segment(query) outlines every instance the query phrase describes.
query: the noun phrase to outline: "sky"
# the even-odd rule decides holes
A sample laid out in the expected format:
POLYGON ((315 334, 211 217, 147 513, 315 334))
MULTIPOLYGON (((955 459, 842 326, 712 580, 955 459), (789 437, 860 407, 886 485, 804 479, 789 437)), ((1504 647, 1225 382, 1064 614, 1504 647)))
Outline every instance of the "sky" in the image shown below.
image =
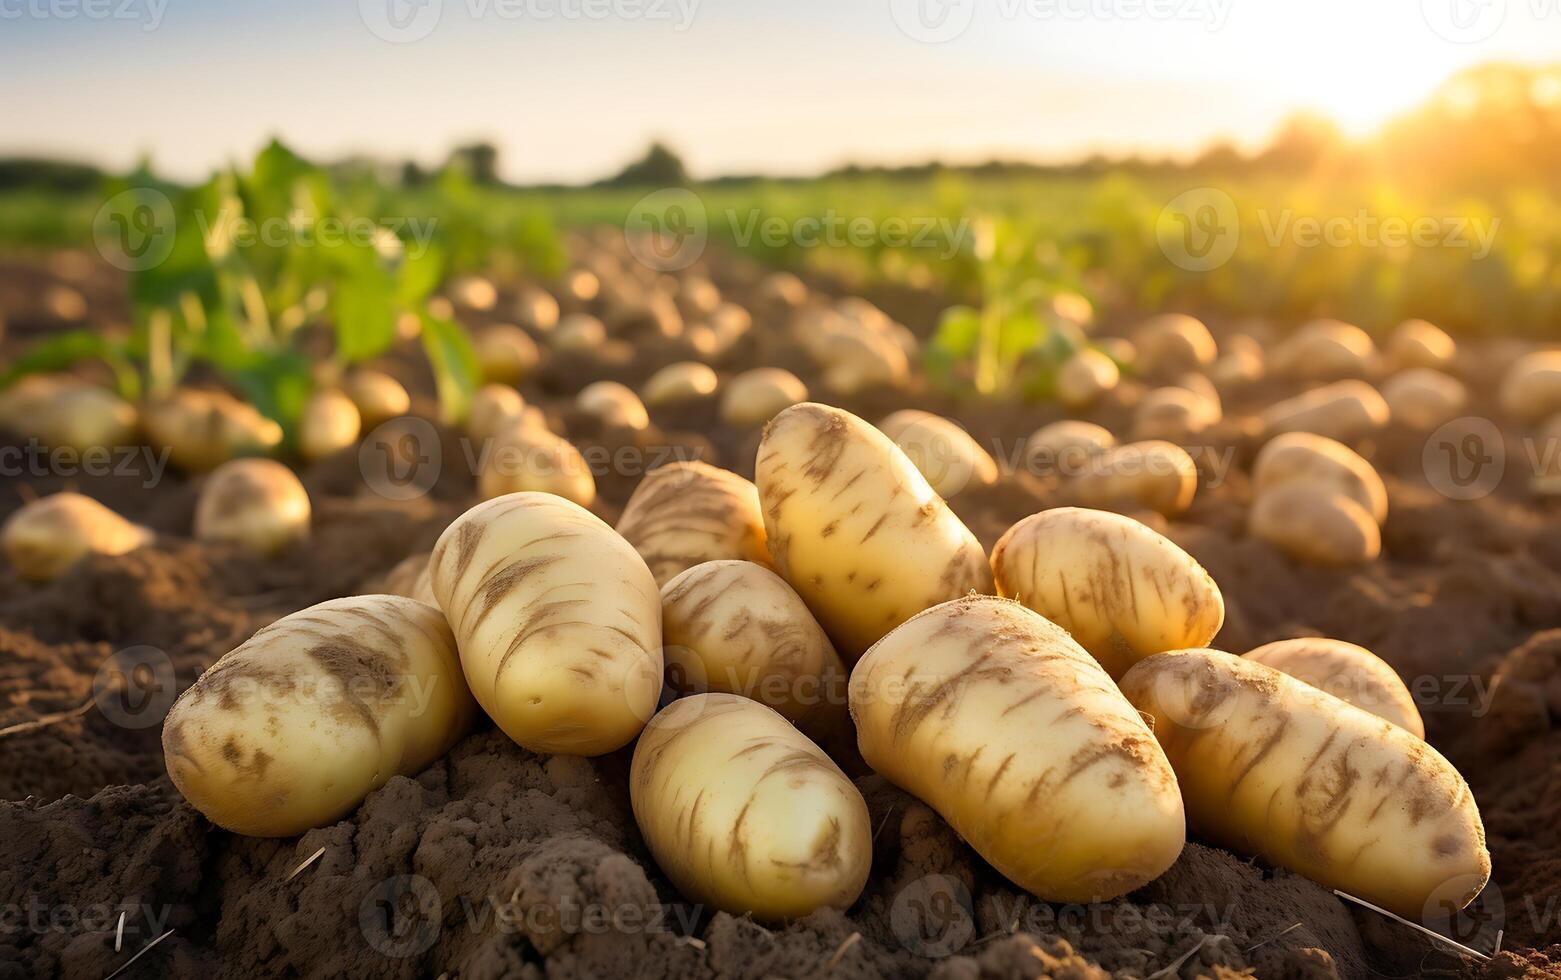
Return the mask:
POLYGON ((1543 62, 1561 59, 1561 0, 0 0, 0 153, 69 156, 121 170, 146 153, 169 177, 196 178, 278 137, 321 160, 358 153, 437 164, 456 143, 486 138, 500 147, 502 176, 514 181, 586 182, 612 172, 659 137, 678 150, 697 176, 740 173, 806 174, 847 162, 977 161, 993 157, 1065 160, 1093 152, 1191 153, 1219 138, 1254 147, 1294 110, 1321 110, 1353 135, 1367 135, 1386 118, 1415 104, 1461 67, 1494 60, 1543 62))

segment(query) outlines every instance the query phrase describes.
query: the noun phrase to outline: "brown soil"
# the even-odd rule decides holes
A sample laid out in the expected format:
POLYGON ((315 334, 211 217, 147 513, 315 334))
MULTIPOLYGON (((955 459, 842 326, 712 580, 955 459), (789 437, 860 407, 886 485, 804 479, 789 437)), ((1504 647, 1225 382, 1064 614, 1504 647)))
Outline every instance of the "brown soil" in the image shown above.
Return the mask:
MULTIPOLYGON (((0 800, 0 931, 0 977, 104 977, 156 937, 173 931, 121 976, 838 977, 1528 977, 1561 976, 1561 519, 1513 479, 1478 501, 1451 501, 1428 485, 1420 456, 1425 437, 1394 429, 1367 451, 1387 476, 1392 502, 1383 561, 1346 573, 1302 568, 1245 536, 1245 468, 1254 449, 1238 418, 1288 392, 1267 384, 1227 395, 1228 422, 1210 443, 1236 465, 1210 477, 1191 513, 1162 528, 1206 566, 1225 591, 1229 619, 1216 645, 1235 651, 1303 633, 1335 636, 1371 647, 1412 682, 1433 744, 1460 766, 1481 805, 1495 865, 1493 886, 1447 930, 1487 951, 1503 929, 1503 954, 1481 965, 1289 873, 1192 842, 1169 874, 1122 901, 1086 907, 1051 906, 1017 891, 976 857, 930 809, 871 775, 859 780, 878 829, 872 882, 857 905, 773 927, 688 906, 655 868, 628 813, 625 752, 594 760, 533 755, 487 729, 414 779, 395 777, 348 819, 289 841, 244 839, 214 828, 178 797, 163 773, 157 725, 175 692, 266 622, 320 600, 362 592, 403 556, 427 546, 470 499, 471 479, 456 437, 441 431, 441 480, 428 497, 390 501, 365 488, 356 453, 324 461, 303 471, 316 507, 312 544, 265 562, 188 541, 196 482, 171 474, 152 481, 144 465, 106 477, 20 476, 0 489, 0 520, 28 497, 74 486, 160 533, 156 545, 120 559, 91 559, 49 586, 27 585, 0 568, 0 800)), ((603 376, 633 383, 689 353, 668 342, 642 343, 628 357, 556 359, 522 391, 579 445, 632 461, 600 472, 601 515, 613 520, 644 470, 659 459, 699 457, 751 477, 758 434, 722 426, 711 403, 657 413, 650 433, 602 431, 568 407, 575 390, 603 376)), ((105 322, 124 316, 123 284, 89 262, 0 262, 0 304, 11 327, 0 353, 60 325, 38 301, 45 283, 71 284, 105 322)), ((912 405, 953 415, 1002 457, 1058 412, 1053 407, 972 404, 920 387, 847 399, 844 406, 870 419, 912 405)), ((950 502, 988 548, 1012 522, 1060 499, 1049 477, 1019 472, 950 502)), ((812 383, 816 373, 761 314, 752 337, 719 368, 782 364, 812 383)), ((923 333, 935 319, 936 298, 906 292, 869 297, 923 333)), ((745 264, 725 260, 712 272, 729 295, 743 303, 752 282, 745 264)), ((1090 417, 1122 432, 1134 387, 1090 417)), ((426 398, 430 383, 409 352, 390 367, 426 398)), ((1468 375, 1484 405, 1495 387, 1474 353, 1468 375)))

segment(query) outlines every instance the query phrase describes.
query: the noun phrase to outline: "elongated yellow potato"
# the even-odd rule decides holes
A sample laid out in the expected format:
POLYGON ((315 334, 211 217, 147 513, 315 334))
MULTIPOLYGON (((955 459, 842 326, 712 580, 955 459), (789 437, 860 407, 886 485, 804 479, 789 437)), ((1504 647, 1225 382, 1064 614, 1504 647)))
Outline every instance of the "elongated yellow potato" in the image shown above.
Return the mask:
POLYGON ((479 704, 514 741, 531 751, 598 756, 631 742, 654 712, 662 683, 660 598, 654 580, 638 553, 605 523, 579 506, 549 493, 527 492, 498 497, 470 509, 447 528, 433 550, 430 568, 432 591, 454 630, 464 672, 479 704))
POLYGON ((279 424, 225 392, 201 389, 179 389, 142 406, 141 417, 143 431, 152 447, 166 450, 172 462, 182 469, 200 472, 212 469, 221 463, 239 456, 269 454, 280 445, 284 434, 279 424))
POLYGON ((748 561, 720 559, 693 566, 665 583, 661 591, 664 644, 669 684, 683 694, 713 692, 738 694, 765 703, 819 741, 844 731, 847 670, 829 640, 795 590, 769 568, 748 561))
POLYGON ((1509 369, 1503 379, 1499 389, 1502 407, 1510 415, 1523 422, 1534 423, 1561 411, 1561 350, 1546 350, 1528 354, 1516 361, 1509 369))
POLYGON ((769 707, 736 695, 713 693, 678 699, 649 723, 635 748, 630 775, 631 804, 641 832, 658 865, 688 899, 734 914, 751 913, 762 921, 798 917, 823 907, 845 909, 859 897, 870 872, 873 833, 864 799, 828 755, 769 707))
POLYGON ((89 554, 122 555, 150 543, 154 536, 150 530, 130 522, 92 498, 72 492, 61 492, 29 502, 11 514, 0 529, 0 549, 21 578, 37 582, 53 581, 89 554))
POLYGON ((1140 662, 1121 681, 1122 691, 1138 709, 1152 715, 1154 732, 1176 770, 1193 832, 1240 853, 1254 854, 1415 921, 1467 905, 1481 891, 1491 871, 1480 814, 1465 782, 1453 766, 1424 741, 1401 728, 1263 664, 1207 649, 1165 653, 1140 662))
POLYGON ((879 427, 908 457, 939 495, 946 498, 956 495, 972 484, 991 485, 999 479, 998 466, 990 454, 960 426, 946 418, 917 410, 901 410, 882 420, 879 427))
POLYGON ((163 725, 162 742, 170 778, 186 799, 214 823, 235 833, 267 837, 291 836, 338 820, 394 775, 413 775, 445 754, 472 727, 477 710, 460 669, 450 628, 436 608, 401 597, 377 595, 332 600, 287 616, 260 631, 209 668, 175 703, 163 725))
POLYGON ((1424 723, 1412 695, 1395 670, 1379 657, 1363 647, 1340 640, 1312 637, 1305 637, 1273 642, 1249 651, 1243 658, 1271 667, 1388 721, 1421 738, 1425 735, 1424 723))
POLYGON ((699 563, 724 559, 737 559, 771 565, 756 486, 736 474, 698 461, 670 463, 649 472, 637 486, 618 522, 617 531, 640 553, 660 586, 699 563))
POLYGON ((1381 391, 1394 422, 1416 429, 1429 431, 1456 417, 1463 411, 1468 399, 1467 389, 1461 381, 1438 370, 1427 368, 1412 368, 1395 375, 1383 384, 1381 391))
POLYGON ((1132 343, 1136 349, 1136 365, 1145 375, 1161 377, 1204 368, 1214 363, 1218 354, 1217 344, 1206 326, 1197 318, 1183 314, 1164 314, 1150 318, 1133 331, 1132 343))
POLYGON ((1067 359, 1058 370, 1056 381, 1057 400, 1066 407, 1078 409, 1092 405, 1106 393, 1116 388, 1120 380, 1120 370, 1116 362, 1100 350, 1093 348, 1083 348, 1067 359))
POLYGON ((667 366, 658 371, 645 382, 641 394, 645 405, 654 407, 695 401, 714 395, 719 386, 719 378, 713 369, 701 362, 679 362, 667 366))
POLYGON ((1224 603, 1219 588, 1202 566, 1174 543, 1136 520, 1112 513, 1076 508, 1057 508, 1032 515, 1011 527, 992 550, 992 565, 999 595, 1013 598, 1066 629, 1114 677, 1119 677, 1134 663, 1159 652, 1206 644, 1217 634, 1224 622, 1224 603))
POLYGON ((1036 475, 1055 474, 1065 477, 1077 476, 1084 471, 1091 460, 1117 446, 1115 436, 1108 430, 1096 424, 1077 420, 1062 420, 1045 426, 1033 433, 1025 444, 1025 464, 1028 471, 1036 475))
POLYGON ((1290 432, 1309 432, 1346 443, 1353 442, 1384 427, 1390 419, 1390 409, 1379 391, 1366 382, 1355 380, 1346 380, 1307 391, 1290 399, 1271 406, 1261 414, 1260 421, 1266 436, 1271 437, 1290 432))
POLYGON ((1254 461, 1252 473, 1254 493, 1260 496, 1284 484, 1303 483, 1319 486, 1340 493, 1359 504, 1380 524, 1386 520, 1388 509, 1388 495, 1382 479, 1370 462, 1342 443, 1312 433, 1294 432, 1276 437, 1264 446, 1254 461))
POLYGON ((783 409, 806 400, 808 396, 807 386, 792 373, 780 368, 757 368, 738 375, 729 382, 722 397, 720 412, 722 420, 729 426, 747 428, 764 424, 783 409))
POLYGON ((310 530, 311 506, 307 491, 291 469, 275 460, 254 458, 228 461, 220 466, 206 479, 197 501, 194 525, 197 540, 235 544, 252 553, 264 556, 274 555, 291 543, 306 538, 310 530))
POLYGON ((879 431, 849 412, 815 403, 801 403, 780 413, 768 424, 758 450, 756 479, 774 565, 804 600, 849 664, 882 636, 920 610, 971 591, 991 592, 991 574, 980 544, 940 498, 904 453, 879 431))
POLYGON ((80 452, 134 445, 137 413, 134 407, 106 388, 74 378, 55 375, 27 375, 0 392, 0 427, 24 437, 35 438, 47 448, 70 448, 80 452))
POLYGON ((1423 320, 1411 319, 1400 324, 1389 339, 1387 347, 1387 355, 1392 365, 1397 369, 1425 368, 1444 370, 1453 363, 1457 350, 1456 343, 1445 331, 1423 320))
POLYGON ((1270 489, 1257 497, 1248 517, 1249 533, 1298 560, 1321 565, 1340 566, 1370 562, 1381 556, 1381 529, 1368 512, 1354 500, 1331 488, 1300 482, 1289 482, 1270 489))
POLYGON ((876 771, 936 809, 977 852, 1014 883, 1048 901, 1089 902, 1116 898, 1158 877, 1175 862, 1185 843, 1183 803, 1170 765, 1146 725, 1098 663, 1060 627, 1014 601, 971 595, 938 605, 917 615, 882 639, 857 663, 850 681, 850 703, 862 756, 876 771))
POLYGON ((1323 319, 1305 324, 1273 350, 1268 362, 1273 373, 1294 378, 1312 380, 1328 380, 1369 375, 1375 369, 1378 359, 1376 346, 1370 335, 1357 326, 1337 320, 1323 319))
POLYGON ((598 419, 602 424, 638 430, 649 426, 649 417, 645 406, 633 390, 617 382, 607 381, 598 381, 583 388, 576 397, 576 408, 598 419))
POLYGON ((1067 487, 1078 502, 1092 507, 1145 508, 1170 518, 1186 512, 1195 498, 1198 486, 1198 469, 1195 461, 1184 449, 1174 443, 1158 440, 1148 440, 1115 447, 1086 458, 1064 474, 1075 477, 1067 487))

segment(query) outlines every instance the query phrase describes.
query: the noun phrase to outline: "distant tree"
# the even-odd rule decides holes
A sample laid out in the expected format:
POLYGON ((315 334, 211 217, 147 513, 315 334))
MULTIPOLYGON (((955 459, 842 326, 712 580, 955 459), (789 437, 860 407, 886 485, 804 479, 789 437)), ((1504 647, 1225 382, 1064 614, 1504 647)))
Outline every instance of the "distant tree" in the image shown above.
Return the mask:
POLYGON ((15 157, 0 159, 0 189, 23 188, 74 192, 96 189, 103 177, 102 172, 92 165, 38 158, 15 157))
POLYGON ((1253 161, 1262 169, 1292 174, 1312 171, 1325 161, 1339 154, 1346 142, 1335 123, 1326 117, 1312 113, 1301 112, 1288 117, 1276 132, 1269 144, 1253 161))
POLYGON ((428 182, 430 175, 415 161, 408 160, 402 164, 400 174, 400 182, 403 187, 415 187, 423 185, 428 182))
POLYGON ((451 152, 450 165, 461 167, 475 184, 486 186, 494 186, 500 183, 498 175, 498 149, 492 144, 485 141, 457 147, 451 152))
POLYGON ((659 141, 653 143, 642 158, 631 163, 616 175, 601 182, 601 186, 647 186, 668 187, 683 186, 690 182, 683 160, 673 151, 659 141))

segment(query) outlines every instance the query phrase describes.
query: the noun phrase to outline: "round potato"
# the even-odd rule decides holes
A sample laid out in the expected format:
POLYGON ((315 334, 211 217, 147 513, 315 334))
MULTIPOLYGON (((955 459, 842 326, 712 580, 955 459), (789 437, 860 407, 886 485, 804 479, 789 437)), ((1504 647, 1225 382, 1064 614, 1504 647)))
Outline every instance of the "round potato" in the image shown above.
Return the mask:
POLYGON ((1414 429, 1429 431, 1458 416, 1467 402, 1467 389, 1459 380, 1432 368, 1415 368, 1403 371, 1386 381, 1382 388, 1382 393, 1394 421, 1414 429))
POLYGON ((1354 644, 1332 639, 1306 637, 1272 642, 1244 654, 1244 658, 1271 667, 1364 710, 1383 718, 1421 738, 1425 735, 1424 723, 1411 693, 1393 668, 1369 650, 1354 644))
POLYGON ((1027 471, 1037 475, 1055 473, 1065 477, 1077 476, 1084 471, 1089 461, 1115 447, 1116 439, 1110 431, 1096 424, 1078 420, 1062 420, 1045 426, 1033 433, 1026 442, 1025 457, 1027 471))
POLYGON ((654 711, 662 684, 660 597, 650 572, 634 549, 598 517, 557 495, 531 492, 501 496, 470 509, 447 528, 434 547, 429 570, 433 592, 453 627, 463 670, 478 702, 502 730, 524 748, 543 753, 598 755, 620 748, 636 736, 654 711))
POLYGON ((194 528, 196 538, 202 541, 232 543, 257 555, 270 556, 309 535, 311 515, 310 498, 298 477, 287 466, 270 459, 243 459, 225 462, 207 478, 197 501, 194 528))
POLYGON ((278 620, 217 661, 176 702, 165 720, 161 739, 170 779, 183 796, 212 822, 235 833, 266 837, 288 837, 338 820, 394 775, 413 775, 444 755, 472 727, 477 710, 460 669, 450 628, 436 608, 401 597, 379 595, 330 600, 278 620))
POLYGON ((1249 513, 1249 530, 1253 537, 1266 542, 1295 559, 1308 563, 1333 566, 1357 565, 1375 560, 1381 554, 1381 530, 1371 514, 1354 500, 1337 491, 1304 482, 1282 484, 1260 495, 1249 513))
POLYGON ((583 507, 589 507, 596 499, 595 477, 585 459, 569 441, 537 425, 528 422, 523 414, 521 419, 507 422, 479 458, 478 493, 485 501, 511 493, 536 491, 554 494, 583 507))
POLYGON ((720 409, 721 418, 727 425, 737 428, 749 428, 764 424, 785 408, 806 401, 808 394, 807 386, 790 372, 777 368, 757 368, 737 376, 727 385, 720 409))
POLYGON ((349 448, 357 442, 362 430, 362 418, 355 404, 343 391, 335 389, 325 389, 316 392, 305 406, 298 428, 298 447, 301 455, 307 460, 317 460, 349 448))
POLYGON ((1204 645, 1212 640, 1224 623, 1224 600, 1212 577, 1185 551, 1140 522, 1112 513, 1074 508, 1059 508, 1031 515, 1008 529, 992 551, 992 565, 999 596, 1012 597, 1067 630, 1115 678, 1139 660, 1164 651, 1204 645))
POLYGON ((241 456, 270 454, 282 443, 283 431, 280 425, 225 392, 201 389, 178 389, 143 406, 141 416, 143 430, 152 448, 166 450, 171 461, 181 469, 198 472, 209 471, 227 460, 241 456))
POLYGON ((872 859, 872 831, 865 800, 831 759, 779 714, 751 699, 713 692, 677 700, 652 719, 635 748, 630 775, 631 803, 637 824, 656 862, 688 900, 738 915, 748 913, 767 921, 798 917, 824 907, 845 909, 857 899, 866 883, 872 859))
POLYGON ((1120 380, 1120 371, 1115 361, 1099 350, 1092 348, 1084 348, 1071 355, 1059 368, 1056 379, 1056 389, 1058 401, 1070 409, 1082 409, 1094 404, 1106 393, 1116 388, 1120 380))
POLYGON ((1342 378, 1369 376, 1376 369, 1377 353, 1375 343, 1367 333, 1357 326, 1340 321, 1323 319, 1306 324, 1276 347, 1269 358, 1269 366, 1274 374, 1305 380, 1332 380, 1342 378))
POLYGON ((1183 805, 1171 767, 1144 722, 1100 667, 1064 630, 1017 603, 984 595, 946 601, 912 618, 878 642, 857 664, 850 681, 850 703, 862 756, 876 771, 936 809, 984 859, 1015 883, 1048 902, 1093 902, 1114 899, 1158 877, 1173 864, 1186 842, 1183 805))
POLYGON ((1149 391, 1140 401, 1135 411, 1134 436, 1139 442, 1161 440, 1175 443, 1185 441, 1204 432, 1222 419, 1222 410, 1216 394, 1212 397, 1181 386, 1167 386, 1149 391))
POLYGON ((1401 728, 1263 664, 1209 649, 1166 653, 1140 662, 1121 681, 1122 691, 1133 705, 1153 718, 1153 729, 1176 772, 1193 832, 1240 853, 1253 854, 1415 921, 1467 905, 1489 880, 1490 861, 1479 813, 1466 783, 1450 763, 1420 739, 1401 728))
POLYGON ((525 401, 518 391, 510 386, 490 383, 482 386, 473 394, 466 421, 466 431, 469 437, 480 443, 494 438, 512 422, 522 419, 526 409, 525 401))
POLYGON ((698 461, 672 463, 650 471, 635 489, 618 522, 617 530, 644 559, 659 585, 663 585, 682 572, 703 562, 735 558, 768 566, 770 561, 757 487, 734 473, 698 461))
POLYGON ((1500 387, 1501 402, 1504 410, 1519 421, 1532 423, 1561 412, 1561 351, 1552 350, 1532 353, 1517 360, 1508 371, 1500 387))
POLYGON ((1136 354, 1134 363, 1140 373, 1154 377, 1167 377, 1208 367, 1216 360, 1218 348, 1213 336, 1200 320, 1184 314, 1166 314, 1153 317, 1142 324, 1133 332, 1132 341, 1136 354))
POLYGON ((411 407, 410 394, 398 381, 383 372, 365 369, 356 371, 349 375, 344 384, 344 392, 358 410, 363 427, 371 429, 384 422, 407 414, 411 407))
POLYGON ((780 413, 767 426, 758 451, 756 480, 774 565, 804 600, 848 662, 854 662, 873 642, 920 610, 969 591, 991 591, 991 575, 981 546, 906 456, 879 431, 848 412, 815 403, 801 403, 780 413))
POLYGON ((576 396, 576 407, 581 411, 598 419, 603 425, 638 430, 645 429, 649 424, 649 417, 645 405, 633 391, 620 383, 609 381, 599 381, 586 386, 576 396))
POLYGON ((483 329, 475 338, 475 350, 483 381, 506 384, 514 384, 533 374, 540 362, 541 356, 536 342, 520 327, 510 324, 496 324, 483 329))
POLYGON ((1254 493, 1260 496, 1281 485, 1292 483, 1304 483, 1321 487, 1340 493, 1362 506, 1380 526, 1388 515, 1388 495, 1380 475, 1366 459, 1342 443, 1310 433, 1296 432, 1278 436, 1266 444, 1255 459, 1252 474, 1254 493))

